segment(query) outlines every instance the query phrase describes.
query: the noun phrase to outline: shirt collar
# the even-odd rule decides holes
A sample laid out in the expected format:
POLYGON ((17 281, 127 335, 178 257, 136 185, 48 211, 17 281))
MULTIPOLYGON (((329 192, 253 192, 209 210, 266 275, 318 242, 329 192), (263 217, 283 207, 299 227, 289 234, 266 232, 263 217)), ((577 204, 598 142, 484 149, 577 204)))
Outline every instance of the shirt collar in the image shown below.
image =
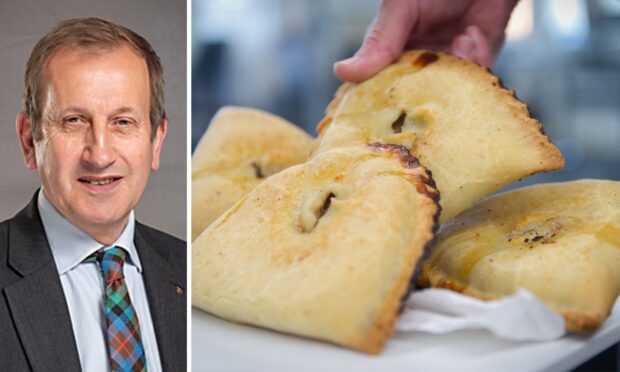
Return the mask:
MULTIPOLYGON (((38 194, 38 207, 42 222, 59 274, 61 275, 72 269, 86 259, 89 255, 102 248, 107 248, 63 217, 49 201, 41 189, 38 194)), ((119 237, 112 246, 118 246, 124 248, 128 253, 127 263, 135 265, 139 272, 143 272, 134 242, 134 234, 135 222, 134 211, 132 210, 129 215, 127 225, 119 237)))

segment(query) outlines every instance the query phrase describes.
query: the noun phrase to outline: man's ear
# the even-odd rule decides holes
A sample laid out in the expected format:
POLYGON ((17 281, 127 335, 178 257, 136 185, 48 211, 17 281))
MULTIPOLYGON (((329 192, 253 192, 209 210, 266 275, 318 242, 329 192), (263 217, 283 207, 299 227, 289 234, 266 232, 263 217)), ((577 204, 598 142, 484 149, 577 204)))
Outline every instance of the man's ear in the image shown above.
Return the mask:
POLYGON ((27 116, 22 110, 17 116, 15 124, 16 129, 16 133, 21 146, 24 158, 25 164, 27 168, 33 170, 37 168, 35 152, 34 139, 32 131, 32 127, 31 122, 27 116))
POLYGON ((152 148, 153 154, 151 167, 152 171, 158 171, 160 164, 160 156, 163 143, 165 137, 167 132, 167 119, 165 119, 157 126, 156 134, 152 141, 152 148))

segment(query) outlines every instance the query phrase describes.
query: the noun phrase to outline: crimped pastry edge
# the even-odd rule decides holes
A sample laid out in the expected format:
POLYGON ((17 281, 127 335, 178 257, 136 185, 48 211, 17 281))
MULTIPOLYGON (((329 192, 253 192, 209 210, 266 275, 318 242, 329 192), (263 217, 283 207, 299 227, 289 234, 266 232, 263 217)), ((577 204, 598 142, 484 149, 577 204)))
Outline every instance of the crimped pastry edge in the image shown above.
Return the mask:
POLYGON ((418 193, 426 197, 422 207, 429 210, 434 208, 433 217, 421 230, 425 232, 413 237, 409 247, 421 247, 421 251, 411 249, 405 261, 396 284, 387 295, 375 323, 366 334, 352 341, 349 346, 364 352, 375 355, 382 352, 385 342, 394 334, 395 323, 403 308, 404 302, 408 297, 413 289, 414 278, 418 275, 423 259, 429 254, 435 237, 435 233, 439 226, 438 221, 441 209, 439 202, 439 192, 436 187, 430 171, 419 164, 418 160, 403 146, 383 144, 368 144, 369 147, 384 148, 403 163, 411 163, 410 159, 415 159, 417 166, 425 170, 428 177, 416 179, 426 188, 430 188, 437 193, 429 193, 421 192, 415 184, 418 193))

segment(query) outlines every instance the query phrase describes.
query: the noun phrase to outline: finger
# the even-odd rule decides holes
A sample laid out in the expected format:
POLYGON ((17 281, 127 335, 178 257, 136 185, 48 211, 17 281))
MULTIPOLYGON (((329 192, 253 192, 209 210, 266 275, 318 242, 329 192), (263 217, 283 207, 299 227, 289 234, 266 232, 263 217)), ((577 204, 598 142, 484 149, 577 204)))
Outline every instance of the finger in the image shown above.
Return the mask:
POLYGON ((384 0, 381 4, 379 13, 372 24, 362 46, 351 58, 338 62, 334 66, 334 72, 338 78, 346 81, 357 82, 365 80, 395 60, 401 53, 416 20, 417 13, 413 11, 415 2, 400 0, 384 0))
POLYGON ((475 60, 480 64, 485 67, 492 68, 494 59, 494 56, 491 50, 491 47, 487 38, 478 26, 470 26, 466 28, 466 33, 471 37, 474 42, 475 48, 475 60))
POLYGON ((473 39, 470 35, 466 34, 461 34, 454 38, 451 46, 450 53, 456 56, 464 59, 475 60, 475 43, 473 39))
POLYGON ((473 60, 485 67, 491 68, 493 64, 493 55, 488 40, 482 32, 477 26, 468 26, 463 34, 461 34, 455 37, 451 45, 451 53, 461 58, 473 60))

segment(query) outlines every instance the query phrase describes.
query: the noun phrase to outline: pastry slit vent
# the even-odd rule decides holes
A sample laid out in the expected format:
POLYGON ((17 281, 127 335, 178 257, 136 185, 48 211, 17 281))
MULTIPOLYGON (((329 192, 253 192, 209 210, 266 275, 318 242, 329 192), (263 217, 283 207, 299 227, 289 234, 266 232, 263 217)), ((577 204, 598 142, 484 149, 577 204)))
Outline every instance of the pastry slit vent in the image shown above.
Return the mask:
POLYGON ((393 133, 402 138, 419 135, 425 130, 429 121, 432 120, 432 116, 431 111, 425 108, 420 108, 410 113, 402 110, 398 117, 392 122, 391 127, 393 133))
POLYGON ((439 60, 439 55, 435 53, 428 51, 426 51, 417 57, 412 63, 413 66, 418 68, 420 69, 425 67, 432 63, 437 62, 435 61, 439 60))
POLYGON ((392 129, 394 132, 395 133, 401 133, 402 131, 402 127, 404 123, 406 117, 406 113, 405 112, 401 112, 400 116, 392 123, 392 129))
POLYGON ((300 228, 303 233, 309 233, 313 231, 318 224, 320 219, 325 215, 331 206, 332 199, 337 196, 332 192, 324 194, 325 198, 317 198, 313 200, 309 200, 305 205, 301 213, 300 220, 300 228))
POLYGON ((257 163, 256 162, 252 162, 251 165, 254 169, 255 173, 255 177, 259 179, 264 178, 265 176, 262 172, 261 166, 257 163))
POLYGON ((330 192, 326 199, 324 200, 323 204, 316 215, 317 217, 317 222, 318 224, 318 220, 326 213, 330 206, 331 202, 331 199, 336 196, 335 195, 333 192, 330 192))

